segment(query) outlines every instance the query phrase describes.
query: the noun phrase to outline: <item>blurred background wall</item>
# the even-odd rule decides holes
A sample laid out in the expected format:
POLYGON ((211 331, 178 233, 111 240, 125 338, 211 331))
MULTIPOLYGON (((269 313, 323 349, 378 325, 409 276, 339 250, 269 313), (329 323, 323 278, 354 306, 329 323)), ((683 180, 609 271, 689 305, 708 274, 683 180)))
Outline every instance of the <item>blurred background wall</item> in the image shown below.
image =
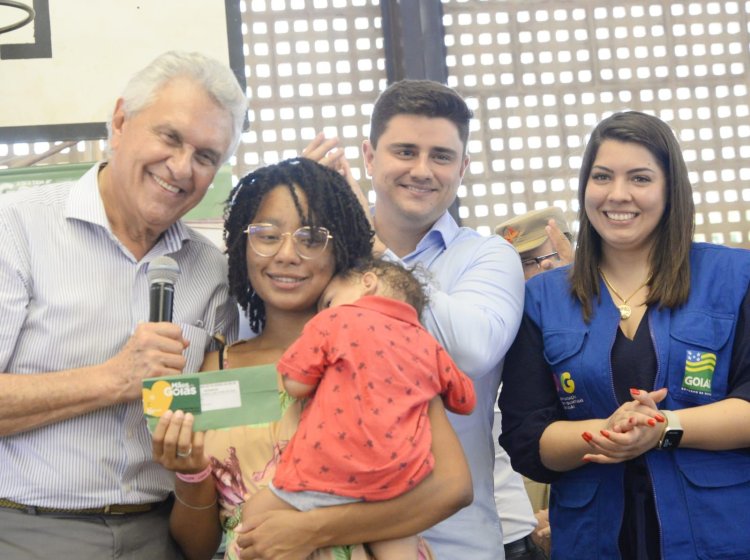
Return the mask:
MULTIPOLYGON (((440 45, 448 84, 465 96, 475 113, 469 147, 472 162, 459 191, 458 213, 462 223, 488 235, 509 216, 553 204, 559 206, 576 229, 578 169, 587 135, 600 119, 618 110, 635 109, 655 114, 670 124, 680 140, 691 174, 697 211, 696 239, 750 248, 750 105, 748 71, 750 64, 750 1, 441 0, 247 0, 238 2, 247 93, 250 100, 249 128, 225 175, 226 186, 255 167, 298 154, 318 130, 340 137, 359 181, 369 190, 359 151, 375 97, 387 84, 395 58, 413 55, 419 46, 401 44, 401 53, 386 38, 414 36, 409 17, 439 14, 440 45), (416 4, 421 13, 403 15, 416 4)), ((0 143, 0 169, 93 161, 102 157, 103 140, 0 143)), ((220 231, 219 204, 215 211, 193 218, 205 230, 220 231)), ((181 2, 182 16, 190 17, 193 1, 181 2)), ((422 47, 434 55, 431 44, 422 47)))

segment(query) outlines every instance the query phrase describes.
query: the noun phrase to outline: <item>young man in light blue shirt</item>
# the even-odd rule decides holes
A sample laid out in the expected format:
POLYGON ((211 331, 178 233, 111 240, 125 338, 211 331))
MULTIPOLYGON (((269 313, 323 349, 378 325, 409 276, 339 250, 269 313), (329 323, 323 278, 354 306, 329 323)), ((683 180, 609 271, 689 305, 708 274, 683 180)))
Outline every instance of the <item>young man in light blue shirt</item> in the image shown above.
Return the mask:
POLYGON ((499 386, 504 355, 514 339, 520 323, 523 308, 524 278, 518 255, 511 245, 498 236, 484 237, 472 229, 459 227, 448 212, 469 162, 466 150, 471 112, 463 99, 453 90, 435 82, 416 80, 406 80, 392 85, 381 94, 374 106, 369 139, 363 143, 364 160, 376 194, 374 224, 379 241, 384 245, 386 258, 395 259, 410 267, 419 264, 429 272, 429 304, 422 316, 423 325, 440 341, 460 368, 473 379, 478 400, 475 410, 470 416, 449 415, 471 467, 474 487, 474 503, 426 532, 425 536, 439 558, 470 558, 480 560, 496 560, 503 557, 502 530, 494 501, 493 480, 494 444, 492 433, 494 399, 499 386))
MULTIPOLYGON (((484 237, 472 229, 459 227, 448 212, 470 160, 466 150, 472 113, 462 98, 453 90, 434 81, 406 80, 394 84, 382 93, 374 105, 369 138, 363 144, 364 160, 377 196, 374 208, 375 252, 409 267, 418 265, 427 271, 429 303, 421 318, 425 327, 441 342, 461 369, 473 379, 478 399, 475 411, 469 416, 448 415, 464 449, 472 473, 474 502, 424 534, 439 558, 503 559, 506 550, 520 551, 511 558, 533 558, 539 550, 526 550, 536 523, 521 477, 505 460, 500 467, 507 502, 502 523, 494 502, 493 470, 495 439, 492 433, 494 402, 499 386, 503 359, 519 328, 523 308, 524 278, 519 256, 510 244, 498 236, 484 237), (503 538, 503 528, 508 524, 517 540, 511 542, 503 538)), ((326 139, 320 133, 302 154, 342 171, 365 206, 367 202, 352 175, 336 138, 326 139)))

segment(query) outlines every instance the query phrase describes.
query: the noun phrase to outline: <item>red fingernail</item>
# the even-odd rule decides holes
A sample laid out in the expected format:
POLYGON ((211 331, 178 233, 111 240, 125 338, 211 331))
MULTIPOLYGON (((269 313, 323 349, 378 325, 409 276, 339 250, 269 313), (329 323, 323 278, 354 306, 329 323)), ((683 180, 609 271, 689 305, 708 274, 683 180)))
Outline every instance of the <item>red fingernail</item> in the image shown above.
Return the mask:
POLYGON ((600 430, 601 435, 607 438, 611 437, 610 436, 609 432, 606 430, 600 430))
POLYGON ((662 416, 658 414, 654 417, 656 421, 660 422, 664 422, 665 420, 666 419, 662 416))
POLYGON ((590 463, 590 459, 587 457, 583 457, 582 459, 583 461, 588 463, 589 461, 590 463))
POLYGON ((591 434, 588 432, 584 432, 582 433, 582 437, 586 442, 590 442, 593 438, 592 434, 591 434))
POLYGON ((647 422, 651 427, 655 426, 656 422, 657 421, 653 418, 650 418, 647 422))
POLYGON ((639 395, 640 394, 640 390, 636 388, 631 388, 630 390, 631 394, 635 395, 639 395))

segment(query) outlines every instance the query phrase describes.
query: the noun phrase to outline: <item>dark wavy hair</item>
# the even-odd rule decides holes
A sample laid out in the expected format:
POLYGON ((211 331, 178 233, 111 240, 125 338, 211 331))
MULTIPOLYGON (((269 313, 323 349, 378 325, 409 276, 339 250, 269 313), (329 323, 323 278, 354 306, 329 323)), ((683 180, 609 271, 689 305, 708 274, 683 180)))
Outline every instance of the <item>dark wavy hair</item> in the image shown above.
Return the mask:
POLYGON ((392 84, 381 93, 374 104, 371 120, 369 140, 373 148, 377 148, 377 143, 392 118, 400 114, 422 116, 430 118, 444 118, 450 120, 457 128, 465 151, 466 150, 471 120, 473 113, 464 100, 456 91, 438 82, 427 80, 402 80, 392 84))
POLYGON ((359 259, 365 258, 371 254, 374 233, 363 208, 344 178, 338 173, 307 158, 294 158, 260 168, 244 176, 232 190, 226 204, 224 219, 224 240, 228 257, 230 293, 235 297, 249 319, 251 329, 258 334, 265 324, 265 305, 253 288, 247 275, 246 240, 245 228, 253 221, 266 194, 278 186, 287 187, 294 202, 294 208, 289 208, 290 212, 296 211, 303 226, 324 227, 331 231, 336 273, 349 268, 359 259), (294 187, 305 193, 308 207, 305 213, 294 187))
POLYGON ((422 270, 407 268, 397 263, 369 257, 357 261, 352 267, 340 272, 339 276, 345 278, 354 278, 371 271, 385 284, 386 288, 384 295, 397 299, 401 299, 413 307, 420 317, 428 301, 423 285, 416 273, 422 270))
POLYGON ((585 150, 579 175, 579 229, 576 253, 571 273, 571 285, 573 294, 582 303, 584 318, 589 321, 592 313, 592 300, 600 296, 599 285, 599 271, 602 241, 600 235, 593 227, 585 211, 585 194, 592 167, 602 142, 609 139, 643 146, 656 158, 665 177, 666 207, 655 231, 655 242, 649 255, 651 275, 647 305, 656 304, 660 307, 677 308, 687 301, 690 288, 689 255, 694 232, 694 206, 688 172, 679 144, 671 128, 657 117, 635 111, 628 111, 614 114, 600 122, 595 128, 585 150))

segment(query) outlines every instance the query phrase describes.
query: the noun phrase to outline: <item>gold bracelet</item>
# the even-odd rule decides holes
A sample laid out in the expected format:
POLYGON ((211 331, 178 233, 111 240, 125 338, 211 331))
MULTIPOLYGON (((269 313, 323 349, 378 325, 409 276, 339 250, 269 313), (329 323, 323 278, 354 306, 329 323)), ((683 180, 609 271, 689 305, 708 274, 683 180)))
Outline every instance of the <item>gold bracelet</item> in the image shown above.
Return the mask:
POLYGON ((194 506, 187 503, 182 499, 179 496, 175 490, 174 495, 176 500, 184 506, 190 509, 195 510, 207 510, 213 508, 217 503, 217 499, 216 496, 211 504, 204 506, 194 506))

